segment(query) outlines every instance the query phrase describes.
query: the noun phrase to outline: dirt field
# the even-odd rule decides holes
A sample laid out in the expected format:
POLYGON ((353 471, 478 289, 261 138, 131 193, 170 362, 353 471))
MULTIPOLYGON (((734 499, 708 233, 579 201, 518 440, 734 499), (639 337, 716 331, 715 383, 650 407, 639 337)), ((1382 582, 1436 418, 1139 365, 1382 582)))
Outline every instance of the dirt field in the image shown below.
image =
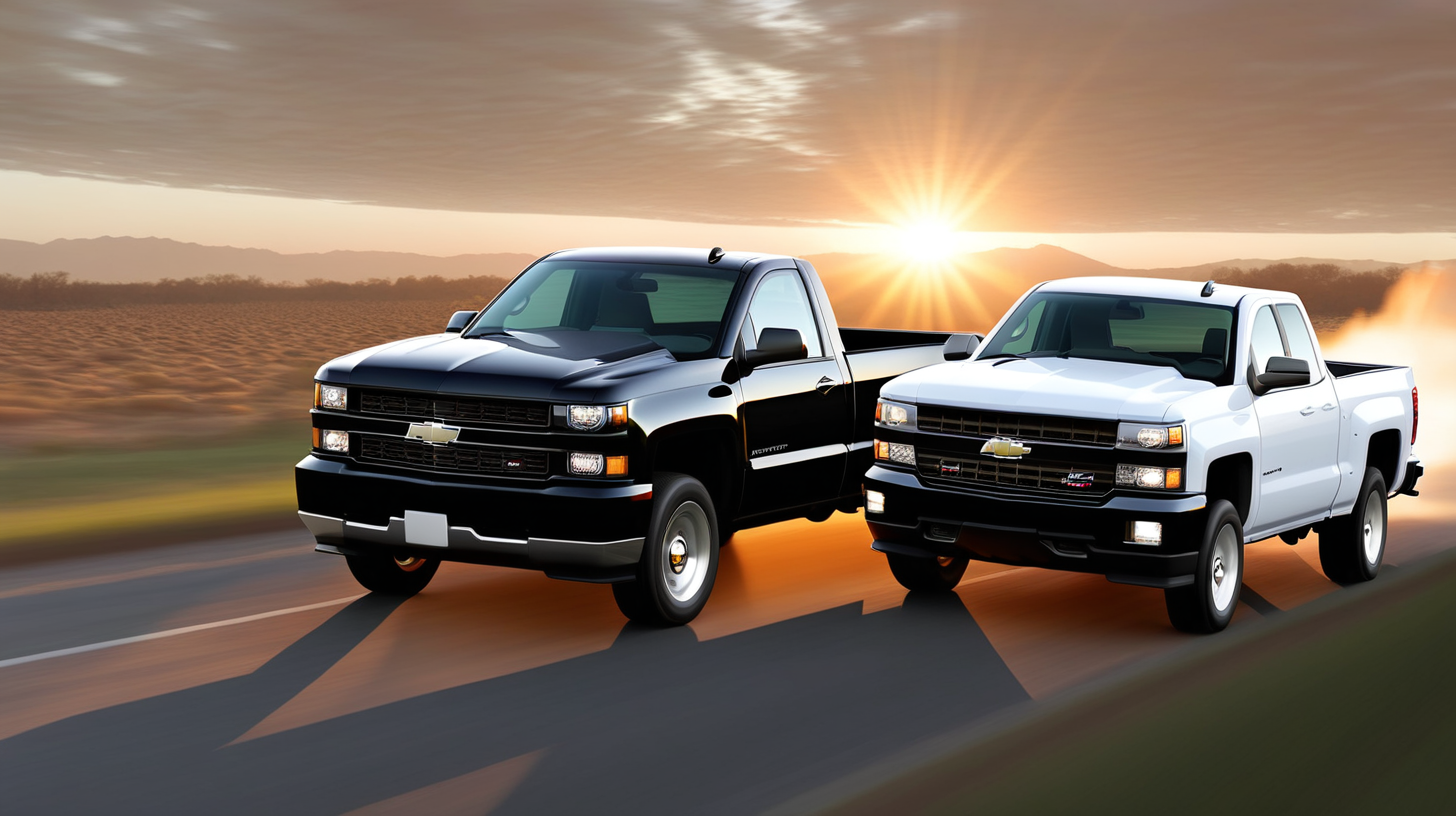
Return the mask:
MULTIPOLYGON (((7 311, 0 315, 0 450, 29 451, 95 445, 133 447, 193 436, 213 443, 250 426, 305 419, 310 404, 312 375, 320 364, 335 356, 395 339, 440 331, 458 301, 406 301, 391 304, 362 302, 324 303, 171 304, 57 311, 7 311)), ((884 315, 876 325, 910 327, 916 322, 904 313, 884 315)), ((845 325, 864 323, 863 310, 846 303, 845 325)), ((1320 330, 1331 331, 1339 324, 1327 320, 1320 330)))
POLYGON ((172 436, 197 437, 212 442, 249 426, 298 419, 303 425, 312 400, 312 375, 320 364, 340 354, 400 338, 440 331, 456 304, 448 301, 408 301, 396 303, 300 303, 180 304, 55 311, 8 311, 0 315, 0 448, 19 451, 102 443, 108 446, 147 445, 172 436))

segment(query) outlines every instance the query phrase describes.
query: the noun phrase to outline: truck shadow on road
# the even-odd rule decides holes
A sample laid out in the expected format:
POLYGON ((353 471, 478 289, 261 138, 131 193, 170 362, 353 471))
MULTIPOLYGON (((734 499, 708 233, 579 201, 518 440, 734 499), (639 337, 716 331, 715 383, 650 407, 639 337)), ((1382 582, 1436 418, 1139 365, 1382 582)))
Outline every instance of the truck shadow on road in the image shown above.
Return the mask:
POLYGON ((408 794, 535 752, 539 758, 500 805, 499 812, 756 812, 845 776, 898 751, 1029 699, 957 596, 911 596, 901 607, 867 614, 855 603, 702 642, 687 628, 656 630, 627 624, 607 650, 399 701, 239 743, 232 742, 319 678, 375 630, 400 602, 369 595, 346 607, 251 674, 69 718, 0 742, 0 780, 8 813, 50 812, 245 813, 339 813, 408 794))

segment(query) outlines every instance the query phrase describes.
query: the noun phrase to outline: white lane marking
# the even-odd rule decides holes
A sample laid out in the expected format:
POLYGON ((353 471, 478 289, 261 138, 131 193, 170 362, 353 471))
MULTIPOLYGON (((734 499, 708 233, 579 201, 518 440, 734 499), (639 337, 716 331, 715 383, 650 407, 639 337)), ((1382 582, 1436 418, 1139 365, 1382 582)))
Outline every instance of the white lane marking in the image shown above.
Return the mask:
POLYGON ((168 630, 19 657, 0 660, 0 669, 60 657, 106 649, 119 646, 148 641, 262 620, 297 613, 346 604, 361 598, 363 594, 312 604, 267 612, 226 620, 189 626, 168 630))

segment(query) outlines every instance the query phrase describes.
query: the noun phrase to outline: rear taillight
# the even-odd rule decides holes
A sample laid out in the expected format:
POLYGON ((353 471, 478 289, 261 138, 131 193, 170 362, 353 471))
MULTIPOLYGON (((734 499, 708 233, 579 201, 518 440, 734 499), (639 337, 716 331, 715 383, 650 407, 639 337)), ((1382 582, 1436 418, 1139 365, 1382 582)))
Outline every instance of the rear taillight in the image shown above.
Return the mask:
POLYGON ((1419 413, 1418 390, 1415 386, 1412 390, 1412 397, 1413 417, 1411 443, 1413 445, 1415 444, 1418 425, 1419 413))

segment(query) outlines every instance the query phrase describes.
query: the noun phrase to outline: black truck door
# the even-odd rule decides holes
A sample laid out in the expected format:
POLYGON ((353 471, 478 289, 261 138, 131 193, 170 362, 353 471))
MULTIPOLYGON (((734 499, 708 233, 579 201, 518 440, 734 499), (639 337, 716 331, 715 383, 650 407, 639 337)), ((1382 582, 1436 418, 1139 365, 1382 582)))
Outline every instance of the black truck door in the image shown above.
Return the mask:
POLYGON ((845 469, 851 426, 851 388, 824 336, 798 270, 777 270, 764 275, 753 295, 741 335, 746 350, 751 350, 764 328, 796 329, 807 347, 807 358, 755 368, 740 380, 744 401, 741 414, 748 464, 741 515, 752 515, 836 499, 845 469))

